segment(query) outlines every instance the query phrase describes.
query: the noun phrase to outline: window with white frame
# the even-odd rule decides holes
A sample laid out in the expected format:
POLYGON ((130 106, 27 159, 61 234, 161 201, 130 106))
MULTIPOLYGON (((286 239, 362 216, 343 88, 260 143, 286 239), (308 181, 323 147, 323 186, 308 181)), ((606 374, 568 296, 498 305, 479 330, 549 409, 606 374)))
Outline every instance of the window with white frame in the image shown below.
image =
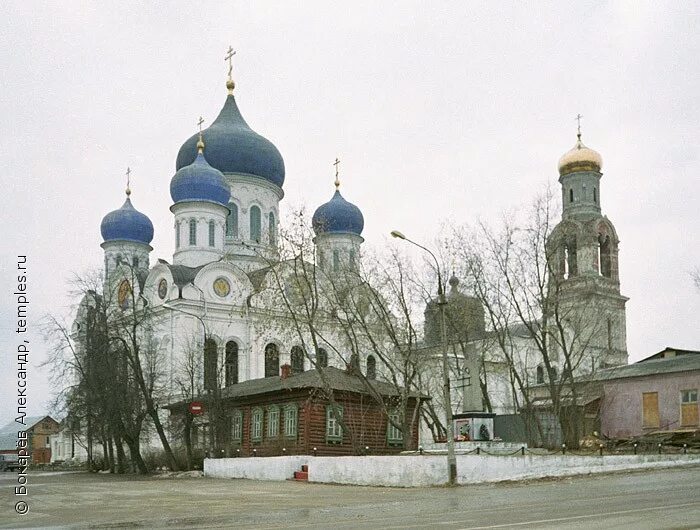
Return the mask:
POLYGON ((197 244, 197 222, 194 218, 189 221, 189 245, 193 246, 197 244))
POLYGON ((267 427, 267 438, 276 438, 279 436, 280 410, 278 406, 271 406, 268 408, 267 427))
POLYGON ((226 221, 226 237, 238 238, 238 208, 236 204, 231 202, 228 205, 229 212, 226 221))
POLYGON ((260 441, 262 438, 263 414, 263 409, 257 408, 252 410, 251 425, 251 441, 260 441))
POLYGON ((254 205, 250 209, 250 239, 255 242, 259 243, 261 240, 261 212, 259 207, 254 205))
POLYGON ((296 405, 290 405, 284 408, 284 431, 285 437, 290 438, 297 436, 298 428, 298 410, 296 405))
POLYGON ((215 247, 215 221, 211 220, 208 225, 208 243, 210 247, 215 247))
POLYGON ((175 225, 176 239, 176 248, 180 249, 180 243, 181 245, 180 238, 180 222, 177 222, 175 225))
POLYGON ((343 416, 343 410, 342 406, 335 404, 337 405, 328 405, 326 408, 326 438, 328 442, 333 442, 337 443, 342 442, 343 434, 342 427, 339 420, 341 420, 343 416))
POLYGON ((268 216, 268 234, 269 244, 272 246, 276 246, 276 222, 274 213, 270 212, 268 216))
POLYGON ((236 443, 242 443, 242 410, 235 410, 231 418, 231 438, 232 442, 236 443))
POLYGON ((395 410, 390 414, 389 418, 387 430, 387 440, 389 445, 403 445, 403 431, 395 425, 401 425, 401 419, 400 415, 398 411, 395 410))

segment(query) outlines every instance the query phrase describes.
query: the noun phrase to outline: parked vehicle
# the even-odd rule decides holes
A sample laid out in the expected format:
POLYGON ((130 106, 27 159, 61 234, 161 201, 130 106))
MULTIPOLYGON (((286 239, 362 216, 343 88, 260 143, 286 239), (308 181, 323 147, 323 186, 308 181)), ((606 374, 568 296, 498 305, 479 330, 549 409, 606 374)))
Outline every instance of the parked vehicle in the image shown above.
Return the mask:
POLYGON ((9 471, 18 470, 24 467, 19 463, 18 454, 0 454, 0 471, 9 471))

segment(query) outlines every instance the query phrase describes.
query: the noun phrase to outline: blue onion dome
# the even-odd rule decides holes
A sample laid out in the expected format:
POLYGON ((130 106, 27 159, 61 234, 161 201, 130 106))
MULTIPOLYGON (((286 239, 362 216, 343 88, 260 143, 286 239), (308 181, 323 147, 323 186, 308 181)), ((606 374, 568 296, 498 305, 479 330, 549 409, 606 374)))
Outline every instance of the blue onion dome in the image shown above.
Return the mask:
MULTIPOLYGON (((282 188, 285 177, 285 170, 283 158, 278 150, 270 141, 258 134, 250 128, 240 113, 234 96, 229 94, 219 115, 209 128, 203 131, 207 142, 207 159, 213 167, 224 173, 239 173, 252 175, 266 180, 282 188)), ((197 135, 193 135, 181 147, 177 157, 176 166, 178 170, 192 163, 197 156, 197 135)))
POLYGON ((148 245, 152 241, 154 233, 153 225, 150 219, 145 215, 134 208, 127 193, 127 198, 122 207, 107 214, 103 219, 101 223, 101 234, 105 242, 112 241, 128 241, 140 243, 148 245))
MULTIPOLYGON (((172 178, 170 185, 170 192, 172 200, 176 203, 188 201, 202 201, 213 202, 227 206, 230 198, 230 189, 222 172, 209 164, 203 153, 203 143, 198 143, 198 154, 192 163, 179 169, 172 178)), ((207 156, 209 156, 209 143, 207 143, 207 156)))
POLYGON ((359 208, 353 204, 345 200, 337 189, 331 200, 318 208, 315 212, 312 219, 312 225, 314 230, 317 235, 323 233, 353 233, 359 235, 361 234, 364 226, 364 218, 359 208))

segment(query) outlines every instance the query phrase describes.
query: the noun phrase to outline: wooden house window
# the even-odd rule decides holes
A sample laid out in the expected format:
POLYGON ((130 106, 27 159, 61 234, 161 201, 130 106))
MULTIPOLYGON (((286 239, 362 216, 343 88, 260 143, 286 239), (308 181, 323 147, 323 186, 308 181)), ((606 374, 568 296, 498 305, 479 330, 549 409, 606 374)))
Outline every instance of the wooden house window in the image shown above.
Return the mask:
POLYGON ((697 426, 699 422, 698 395, 698 389, 693 389, 691 390, 685 390, 681 391, 681 426, 697 426))
POLYGON ((296 438, 298 430, 298 410, 296 405, 290 405, 285 407, 284 412, 284 429, 285 437, 290 438, 296 438))
POLYGON ((342 427, 339 421, 343 416, 343 410, 342 406, 335 404, 337 405, 328 405, 326 408, 326 441, 332 443, 341 443, 343 436, 342 427))
POLYGON ((262 437, 263 415, 263 409, 257 408, 252 410, 251 425, 251 441, 261 441, 262 437))
POLYGON ((657 392, 642 393, 643 403, 642 402, 643 410, 643 428, 658 428, 660 424, 659 419, 658 394, 657 392))
POLYGON ((277 405, 268 407, 267 437, 271 439, 277 438, 279 436, 280 410, 277 405))
POLYGON ((392 424, 392 420, 395 424, 400 425, 401 421, 400 415, 397 411, 393 411, 389 417, 387 431, 387 441, 389 446, 398 446, 403 445, 403 433, 401 429, 392 424))
POLYGON ((232 442, 236 443, 242 443, 242 419, 243 415, 241 410, 237 410, 233 412, 231 420, 231 438, 232 442))

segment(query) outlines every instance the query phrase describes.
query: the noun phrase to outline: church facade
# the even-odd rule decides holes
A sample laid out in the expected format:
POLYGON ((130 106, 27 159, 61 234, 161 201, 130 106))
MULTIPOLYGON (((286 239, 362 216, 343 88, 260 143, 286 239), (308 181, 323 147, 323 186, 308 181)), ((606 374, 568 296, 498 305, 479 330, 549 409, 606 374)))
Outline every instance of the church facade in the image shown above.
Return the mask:
MULTIPOLYGON (((253 130, 244 119, 234 95, 233 79, 227 81, 228 94, 218 116, 209 127, 185 140, 177 154, 176 171, 169 185, 175 249, 171 262, 160 259, 151 264, 152 222, 132 205, 129 188, 124 206, 105 215, 101 227, 107 288, 114 292, 119 306, 127 307, 130 296, 153 313, 153 341, 165 368, 163 379, 172 404, 254 380, 280 377, 283 366, 289 365, 292 374, 329 367, 344 369, 350 364, 371 380, 382 370, 373 354, 345 349, 341 332, 321 322, 323 339, 305 337, 279 309, 298 287, 293 281, 294 263, 280 259, 280 201, 284 198, 285 162, 274 144, 253 130), (190 359, 202 364, 187 386, 183 370, 190 359)), ((620 294, 618 268, 618 238, 613 225, 601 212, 601 156, 581 143, 580 135, 576 146, 561 159, 559 166, 564 216, 547 243, 556 259, 552 269, 560 282, 563 303, 583 320, 605 320, 590 346, 591 367, 604 367, 627 363, 624 296, 620 294)), ((490 408, 497 413, 517 413, 517 402, 501 360, 488 352, 483 309, 475 298, 460 294, 457 278, 451 279, 450 303, 464 305, 473 339, 461 352, 466 370, 452 384, 454 409, 483 408, 478 389, 480 365, 487 366, 490 408)), ((336 188, 330 200, 316 209, 312 221, 315 238, 315 267, 330 277, 359 267, 364 221, 361 210, 342 196, 336 174, 336 188)), ((517 354, 526 359, 527 370, 537 375, 540 368, 529 336, 515 334, 517 354)), ((429 348, 438 345, 438 325, 426 309, 426 343, 429 348)))

